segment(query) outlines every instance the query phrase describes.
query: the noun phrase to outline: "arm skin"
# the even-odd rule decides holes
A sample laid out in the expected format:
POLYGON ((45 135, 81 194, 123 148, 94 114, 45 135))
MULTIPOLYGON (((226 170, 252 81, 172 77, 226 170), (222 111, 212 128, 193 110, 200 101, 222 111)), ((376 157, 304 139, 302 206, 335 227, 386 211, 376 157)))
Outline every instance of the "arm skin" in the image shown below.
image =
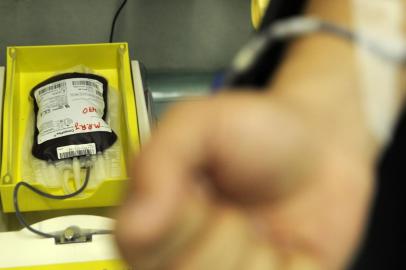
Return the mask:
MULTIPOLYGON (((323 34, 316 34, 294 41, 273 83, 262 93, 245 92, 241 93, 226 92, 203 101, 176 106, 169 112, 153 135, 150 142, 129 165, 131 178, 127 197, 119 211, 116 237, 123 256, 134 269, 177 269, 246 270, 345 269, 354 255, 362 237, 374 191, 375 163, 384 145, 378 141, 368 127, 363 109, 356 67, 355 50, 351 43, 323 34)), ((352 27, 350 2, 342 0, 311 0, 305 12, 352 27)))

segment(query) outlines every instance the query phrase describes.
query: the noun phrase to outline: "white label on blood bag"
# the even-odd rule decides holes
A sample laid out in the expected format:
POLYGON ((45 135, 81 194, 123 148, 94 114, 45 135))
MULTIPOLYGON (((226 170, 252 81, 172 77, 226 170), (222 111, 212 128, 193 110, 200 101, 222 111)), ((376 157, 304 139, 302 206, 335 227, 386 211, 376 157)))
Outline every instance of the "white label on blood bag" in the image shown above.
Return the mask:
POLYGON ((96 153, 96 147, 95 143, 90 143, 88 144, 72 145, 60 147, 57 147, 57 153, 58 159, 62 159, 86 155, 95 155, 96 153))
POLYGON ((99 81, 95 79, 85 78, 69 78, 48 84, 37 89, 34 94, 39 109, 37 115, 37 127, 39 132, 36 143, 40 144, 53 139, 74 134, 103 131, 104 132, 113 132, 108 124, 102 119, 105 106, 103 96, 103 84, 99 81))

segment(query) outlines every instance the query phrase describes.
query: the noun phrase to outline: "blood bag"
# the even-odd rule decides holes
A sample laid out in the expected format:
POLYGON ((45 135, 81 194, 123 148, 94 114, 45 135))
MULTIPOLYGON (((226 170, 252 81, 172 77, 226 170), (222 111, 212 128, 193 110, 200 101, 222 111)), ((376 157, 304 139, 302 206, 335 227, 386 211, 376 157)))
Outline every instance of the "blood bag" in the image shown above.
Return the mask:
POLYGON ((46 80, 40 83, 33 88, 31 92, 31 96, 34 100, 35 123, 34 138, 32 149, 32 154, 37 158, 47 161, 56 161, 74 157, 94 155, 103 151, 113 145, 118 138, 106 121, 108 90, 108 81, 103 77, 98 75, 87 73, 72 72, 57 75, 46 80))

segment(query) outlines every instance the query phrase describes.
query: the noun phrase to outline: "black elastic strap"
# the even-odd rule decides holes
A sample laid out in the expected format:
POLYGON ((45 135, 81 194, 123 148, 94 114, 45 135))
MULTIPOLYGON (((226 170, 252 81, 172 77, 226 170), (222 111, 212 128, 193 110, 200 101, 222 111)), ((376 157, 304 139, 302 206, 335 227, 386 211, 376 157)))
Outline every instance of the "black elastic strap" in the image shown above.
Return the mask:
POLYGON ((284 19, 289 17, 298 15, 302 13, 306 3, 307 3, 307 0, 271 0, 269 5, 263 18, 260 27, 260 32, 266 28, 277 20, 284 19))
MULTIPOLYGON (((271 81, 274 74, 283 59, 285 51, 289 42, 290 41, 279 41, 271 42, 266 50, 262 55, 261 59, 256 63, 255 67, 250 70, 236 81, 235 85, 229 85, 229 87, 240 88, 244 88, 249 87, 255 89, 261 89, 271 81)), ((301 14, 308 0, 271 0, 264 16, 260 27, 259 34, 270 27, 270 25, 279 20, 281 20, 301 14)))

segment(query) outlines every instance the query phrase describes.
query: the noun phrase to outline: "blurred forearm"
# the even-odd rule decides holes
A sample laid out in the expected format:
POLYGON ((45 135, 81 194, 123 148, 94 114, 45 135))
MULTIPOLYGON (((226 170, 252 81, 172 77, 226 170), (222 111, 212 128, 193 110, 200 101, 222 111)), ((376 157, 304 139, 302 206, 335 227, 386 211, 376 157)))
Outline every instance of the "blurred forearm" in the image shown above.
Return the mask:
MULTIPOLYGON (((404 96, 400 79, 400 69, 394 63, 388 62, 366 52, 356 44, 330 34, 319 33, 310 35, 297 40, 291 44, 284 62, 271 86, 273 95, 287 97, 287 102, 295 102, 293 107, 309 111, 313 111, 317 119, 327 124, 326 132, 330 132, 333 139, 348 141, 349 148, 374 159, 378 156, 387 142, 404 100, 404 96), (371 82, 371 78, 376 80, 371 82)), ((375 35, 378 39, 386 37, 388 29, 400 27, 400 18, 396 21, 388 19, 394 7, 392 2, 398 2, 397 8, 403 8, 404 0, 387 1, 369 0, 310 0, 306 10, 307 14, 344 26, 355 31, 367 31, 375 35), (393 5, 385 12, 379 9, 386 5, 393 5), (368 22, 371 17, 376 20, 374 24, 368 22), (365 12, 360 12, 360 7, 365 8, 365 12), (373 11, 381 13, 373 15, 373 11), (375 7, 373 2, 378 3, 375 7)))

